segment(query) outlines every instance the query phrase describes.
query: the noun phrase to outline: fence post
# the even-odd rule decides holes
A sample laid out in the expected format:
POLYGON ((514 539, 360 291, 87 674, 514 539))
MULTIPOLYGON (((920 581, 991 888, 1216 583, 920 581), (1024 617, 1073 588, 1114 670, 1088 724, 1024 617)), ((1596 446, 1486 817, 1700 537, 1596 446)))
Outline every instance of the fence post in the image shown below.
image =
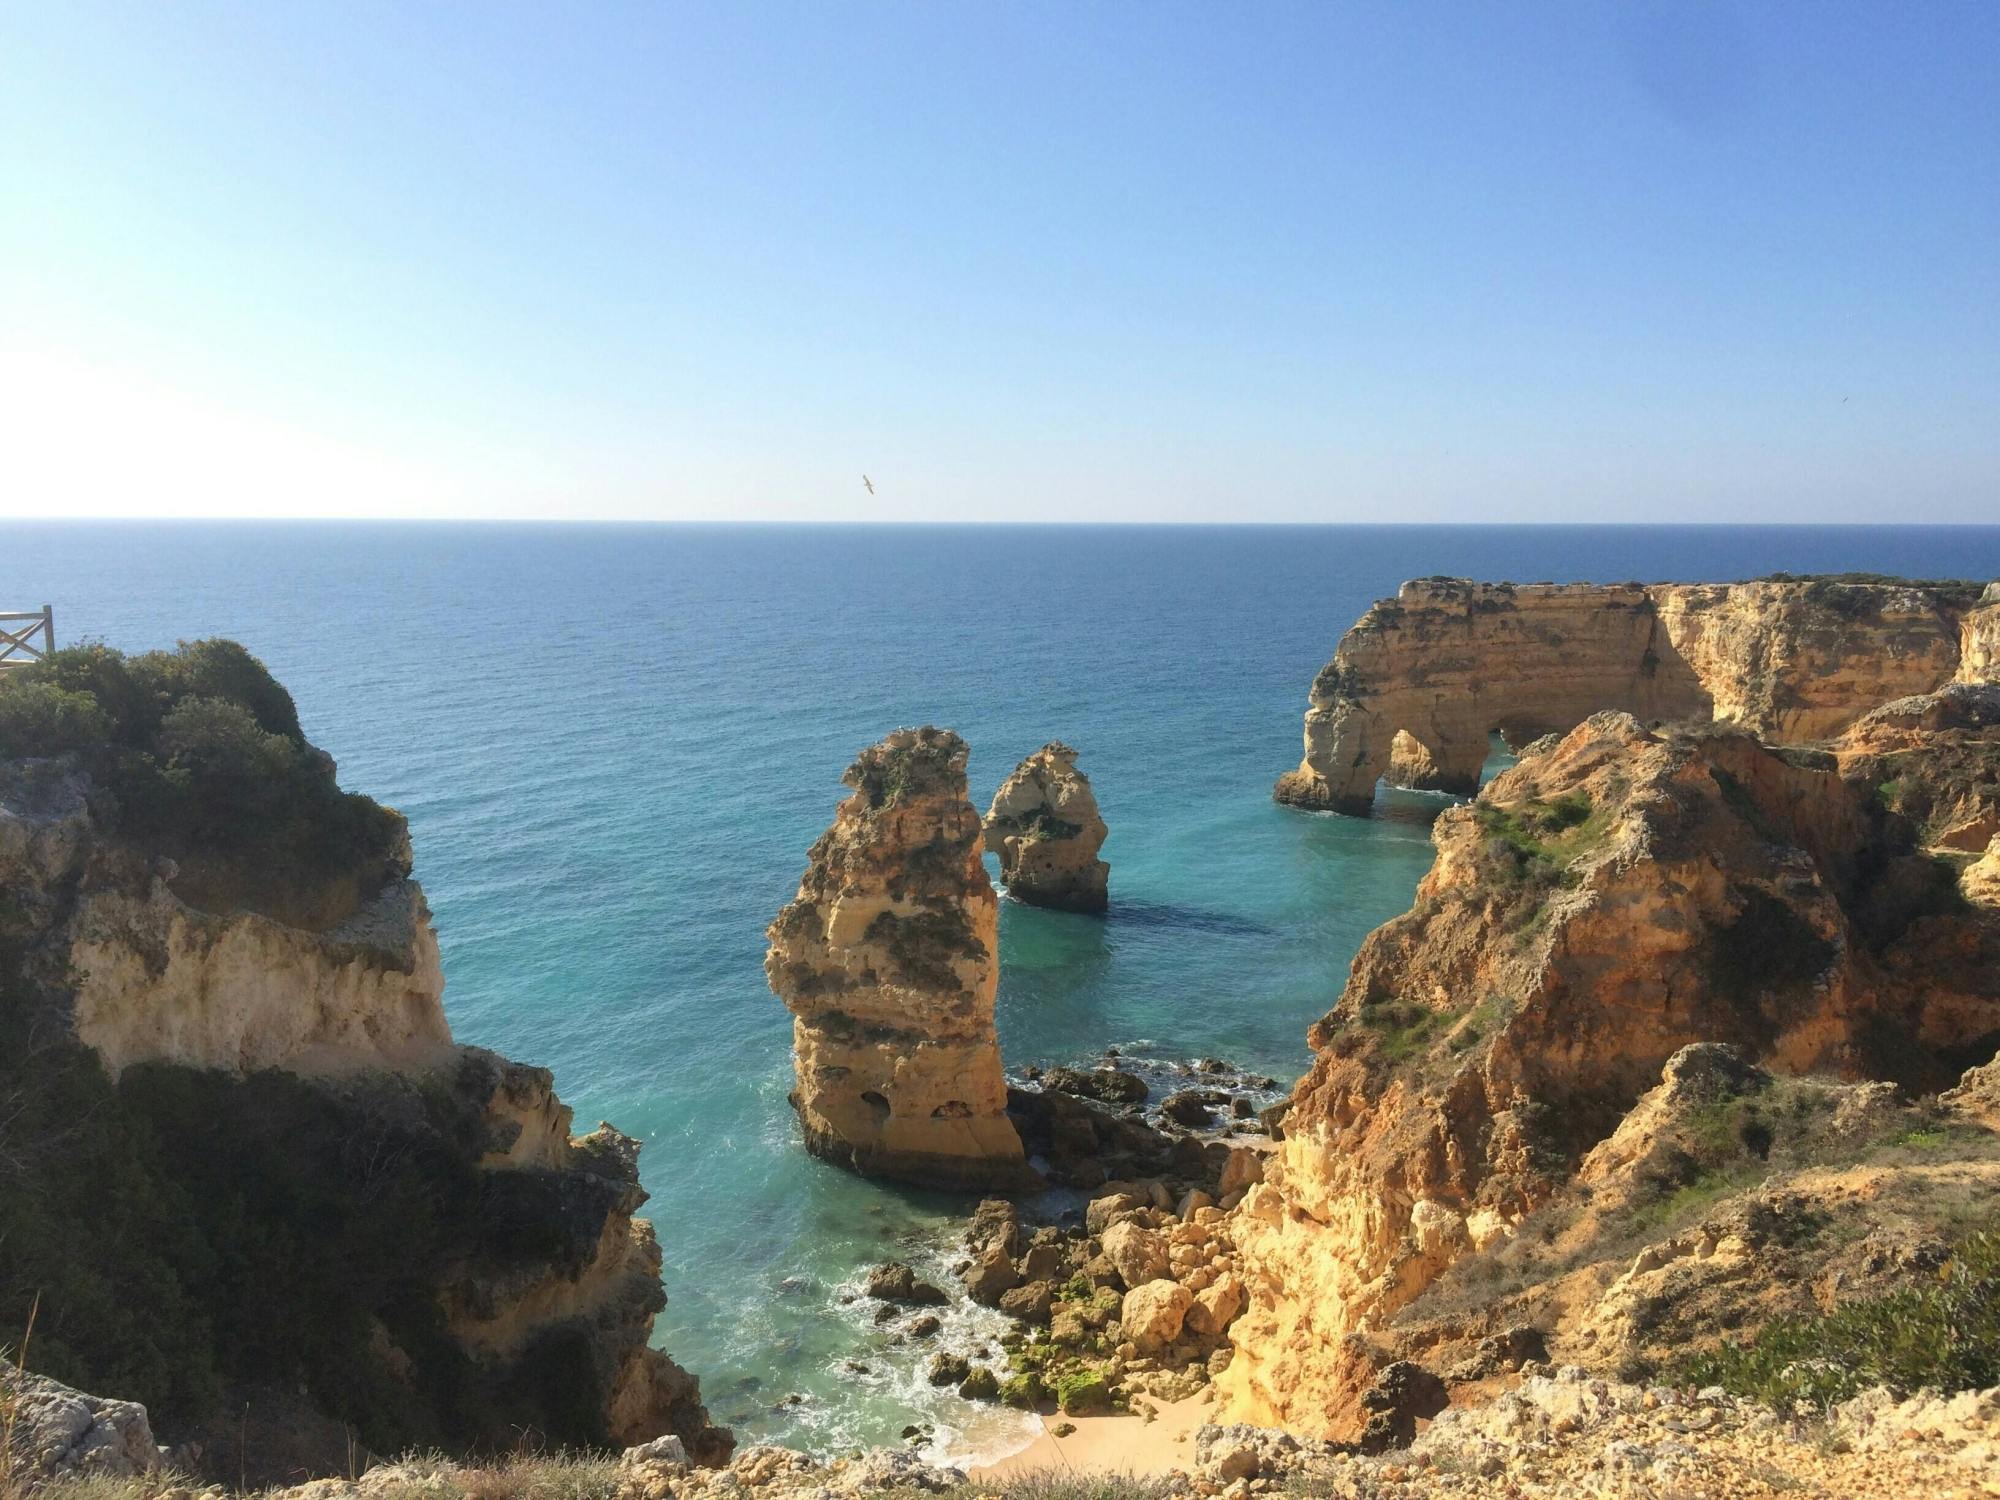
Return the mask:
POLYGON ((53 613, 51 604, 45 603, 43 607, 43 621, 42 630, 44 638, 44 655, 54 652, 53 613))

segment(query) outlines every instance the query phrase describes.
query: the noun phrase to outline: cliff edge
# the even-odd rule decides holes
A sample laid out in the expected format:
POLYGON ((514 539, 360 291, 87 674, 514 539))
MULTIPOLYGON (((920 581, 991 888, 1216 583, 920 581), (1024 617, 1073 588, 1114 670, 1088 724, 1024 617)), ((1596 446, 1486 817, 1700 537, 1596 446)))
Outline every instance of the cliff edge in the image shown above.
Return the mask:
POLYGON ((130 659, 101 647, 74 648, 0 679, 0 1250, 0 1343, 17 1344, 32 1300, 40 1298, 31 1358, 59 1380, 140 1400, 190 1464, 278 1480, 346 1468, 352 1441, 377 1450, 510 1444, 530 1430, 557 1444, 634 1443, 672 1432, 709 1463, 727 1458, 730 1436, 707 1421, 695 1379, 648 1344, 663 1295, 660 1246, 639 1209, 637 1144, 608 1127, 577 1137, 548 1072, 455 1044, 444 1016, 438 951, 401 816, 337 787, 333 761, 304 740, 289 696, 241 646, 211 640, 130 659))
MULTIPOLYGON (((1559 740, 1532 746, 1470 804, 1444 810, 1433 829, 1438 854, 1409 911, 1368 936, 1336 1008, 1310 1031, 1316 1062, 1296 1088, 1279 1147, 1229 1223, 1248 1296, 1222 1385, 1237 1416, 1333 1438, 1361 1435, 1385 1369, 1407 1361, 1470 1398, 1527 1361, 1550 1358, 1641 1376, 1784 1315, 1808 1315, 1947 1259, 1954 1234, 1980 1226, 2000 1184, 2000 1154, 1974 1073, 2000 1049, 2000 922, 1962 888, 1970 857, 1931 845, 1938 825, 1977 824, 2000 757, 2000 726, 1984 717, 1985 688, 1900 705, 1833 750, 1786 750, 1732 728, 1654 729, 1626 711, 1594 712, 1559 740), (1896 810, 1906 791, 1937 823, 1896 810)), ((1901 660, 1933 675, 1950 664, 1927 648, 1901 660)))
POLYGON ((1782 576, 1757 582, 1689 585, 1510 584, 1435 577, 1405 583, 1393 599, 1379 601, 1349 630, 1311 687, 1302 764, 1277 782, 1276 799, 1303 807, 1363 812, 1384 774, 1410 785, 1468 794, 1476 790, 1494 731, 1516 747, 1568 730, 1598 710, 1621 709, 1645 723, 1709 721, 1737 726, 1776 743, 1830 738, 1883 702, 1989 676, 2000 634, 2000 592, 1971 585, 1782 576))

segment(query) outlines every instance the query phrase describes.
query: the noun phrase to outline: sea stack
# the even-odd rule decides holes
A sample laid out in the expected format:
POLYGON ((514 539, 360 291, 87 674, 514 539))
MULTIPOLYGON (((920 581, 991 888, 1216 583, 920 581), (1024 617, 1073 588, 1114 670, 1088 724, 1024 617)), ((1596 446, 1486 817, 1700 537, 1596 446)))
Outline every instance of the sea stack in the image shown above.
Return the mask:
POLYGON ((767 977, 794 1017, 796 1086, 791 1098, 813 1153, 861 1173, 945 1188, 984 1189, 1031 1186, 1036 1180, 1010 1118, 994 1019, 997 978, 997 899, 981 862, 981 823, 966 793, 967 746, 956 733, 929 727, 900 730, 861 753, 842 779, 853 792, 838 806, 832 826, 814 843, 798 893, 768 929, 767 977))
POLYGON ((1077 912, 1102 912, 1107 906, 1108 864, 1097 857, 1107 833, 1087 777, 1076 769, 1077 750, 1053 741, 1023 760, 997 791, 984 825, 985 844, 1000 859, 1002 878, 1012 896, 1032 905, 1077 912))

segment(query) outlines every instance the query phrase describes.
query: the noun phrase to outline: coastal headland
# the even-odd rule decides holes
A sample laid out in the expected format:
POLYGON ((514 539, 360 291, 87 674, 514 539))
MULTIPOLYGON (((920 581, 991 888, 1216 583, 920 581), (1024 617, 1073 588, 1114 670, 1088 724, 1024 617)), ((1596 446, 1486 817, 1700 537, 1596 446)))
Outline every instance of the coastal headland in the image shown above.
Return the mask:
MULTIPOLYGON (((1461 794, 1433 823, 1434 861, 1408 911, 1369 934, 1292 1088, 1196 1058, 1162 1091, 1117 1058, 1007 1079, 993 1023, 997 905, 979 853, 997 837, 965 798, 965 743, 947 730, 900 730, 861 755, 794 901, 771 926, 768 974, 795 1017, 796 1109, 808 1147, 846 1167, 966 1192, 967 1224, 948 1279, 880 1265, 862 1295, 912 1341, 948 1301, 995 1309, 1009 1330, 978 1350, 936 1349, 931 1381, 1039 1414, 1043 1433, 1025 1455, 970 1478, 905 1451, 836 1459, 765 1446, 733 1453, 690 1376, 649 1343, 666 1246, 641 1218, 635 1144, 608 1126, 577 1136, 546 1072, 457 1044, 444 1021, 438 955, 401 818, 338 787, 281 689, 242 648, 215 641, 145 658, 78 649, 0 683, 0 841, 7 1021, 17 1119, 52 1143, 29 1170, 25 1279, 63 1287, 37 1376, 11 1376, 12 1409, 36 1413, 33 1484, 178 1466, 241 1483, 252 1443, 228 1449, 223 1413, 248 1392, 268 1475, 340 1474, 340 1439, 382 1454, 435 1445, 458 1457, 325 1482, 473 1494, 474 1457, 520 1423, 607 1456, 591 1482, 618 1496, 997 1487, 1036 1467, 1179 1475, 1186 1493, 1244 1495, 1298 1482, 1335 1495, 1470 1493, 1503 1477, 1528 1496, 1585 1484, 1867 1495, 1887 1483, 1982 1495, 2000 1470, 2000 1061, 2000 592, 1986 585, 1786 577, 1747 584, 1566 586, 1419 580, 1367 612, 1313 686, 1304 762, 1277 794, 1307 810, 1364 811, 1382 777, 1461 794), (165 1309, 190 1331, 183 1363, 117 1304, 81 1318, 80 1280, 205 1267, 165 1309), (77 1181, 115 1184, 126 1217, 89 1247, 61 1231, 77 1181), (230 1302, 304 1335, 278 1348, 229 1319, 230 1302), (1492 733, 1515 747, 1514 764, 1478 786, 1492 733)), ((1090 909, 1095 842, 1065 867, 1090 909)))

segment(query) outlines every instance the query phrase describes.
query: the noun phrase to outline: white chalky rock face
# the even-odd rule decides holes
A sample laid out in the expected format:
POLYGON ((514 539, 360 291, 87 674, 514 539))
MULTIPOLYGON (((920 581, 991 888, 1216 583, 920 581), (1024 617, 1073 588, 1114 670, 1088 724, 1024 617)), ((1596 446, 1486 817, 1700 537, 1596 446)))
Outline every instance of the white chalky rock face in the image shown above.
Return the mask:
POLYGON ((310 932, 249 913, 223 917, 196 910, 174 896, 163 879, 155 878, 144 892, 108 891, 85 896, 74 924, 71 956, 78 979, 73 1023, 79 1040, 97 1050, 114 1076, 135 1063, 158 1062, 239 1072, 278 1067, 305 1074, 329 1074, 381 1067, 405 1070, 443 1059, 452 1042, 442 1007, 443 974, 423 892, 413 880, 394 880, 343 923, 323 933, 310 932))
POLYGON ((137 1403, 86 1394, 39 1375, 26 1373, 0 1362, 0 1403, 10 1411, 14 1458, 29 1478, 40 1480, 89 1477, 127 1478, 159 1469, 162 1453, 154 1441, 146 1409, 137 1403))
POLYGON ((96 1051, 113 1077, 141 1062, 243 1073, 266 1067, 319 1076, 384 1067, 407 1071, 447 1061, 451 1040, 442 1005, 443 977, 424 893, 401 866, 382 872, 327 927, 308 929, 247 910, 202 908, 176 893, 176 864, 126 847, 98 825, 88 778, 49 762, 0 762, 0 886, 44 942, 62 947, 73 1035, 96 1051))
POLYGON ((853 790, 813 849, 797 895, 770 926, 766 977, 793 1015, 796 1083, 792 1098, 811 1151, 862 1173, 951 1188, 1026 1187, 1036 1182, 1006 1107, 1006 1090, 993 1017, 997 974, 997 900, 979 858, 980 822, 966 795, 964 742, 949 730, 902 730, 862 753, 843 779, 853 790))

